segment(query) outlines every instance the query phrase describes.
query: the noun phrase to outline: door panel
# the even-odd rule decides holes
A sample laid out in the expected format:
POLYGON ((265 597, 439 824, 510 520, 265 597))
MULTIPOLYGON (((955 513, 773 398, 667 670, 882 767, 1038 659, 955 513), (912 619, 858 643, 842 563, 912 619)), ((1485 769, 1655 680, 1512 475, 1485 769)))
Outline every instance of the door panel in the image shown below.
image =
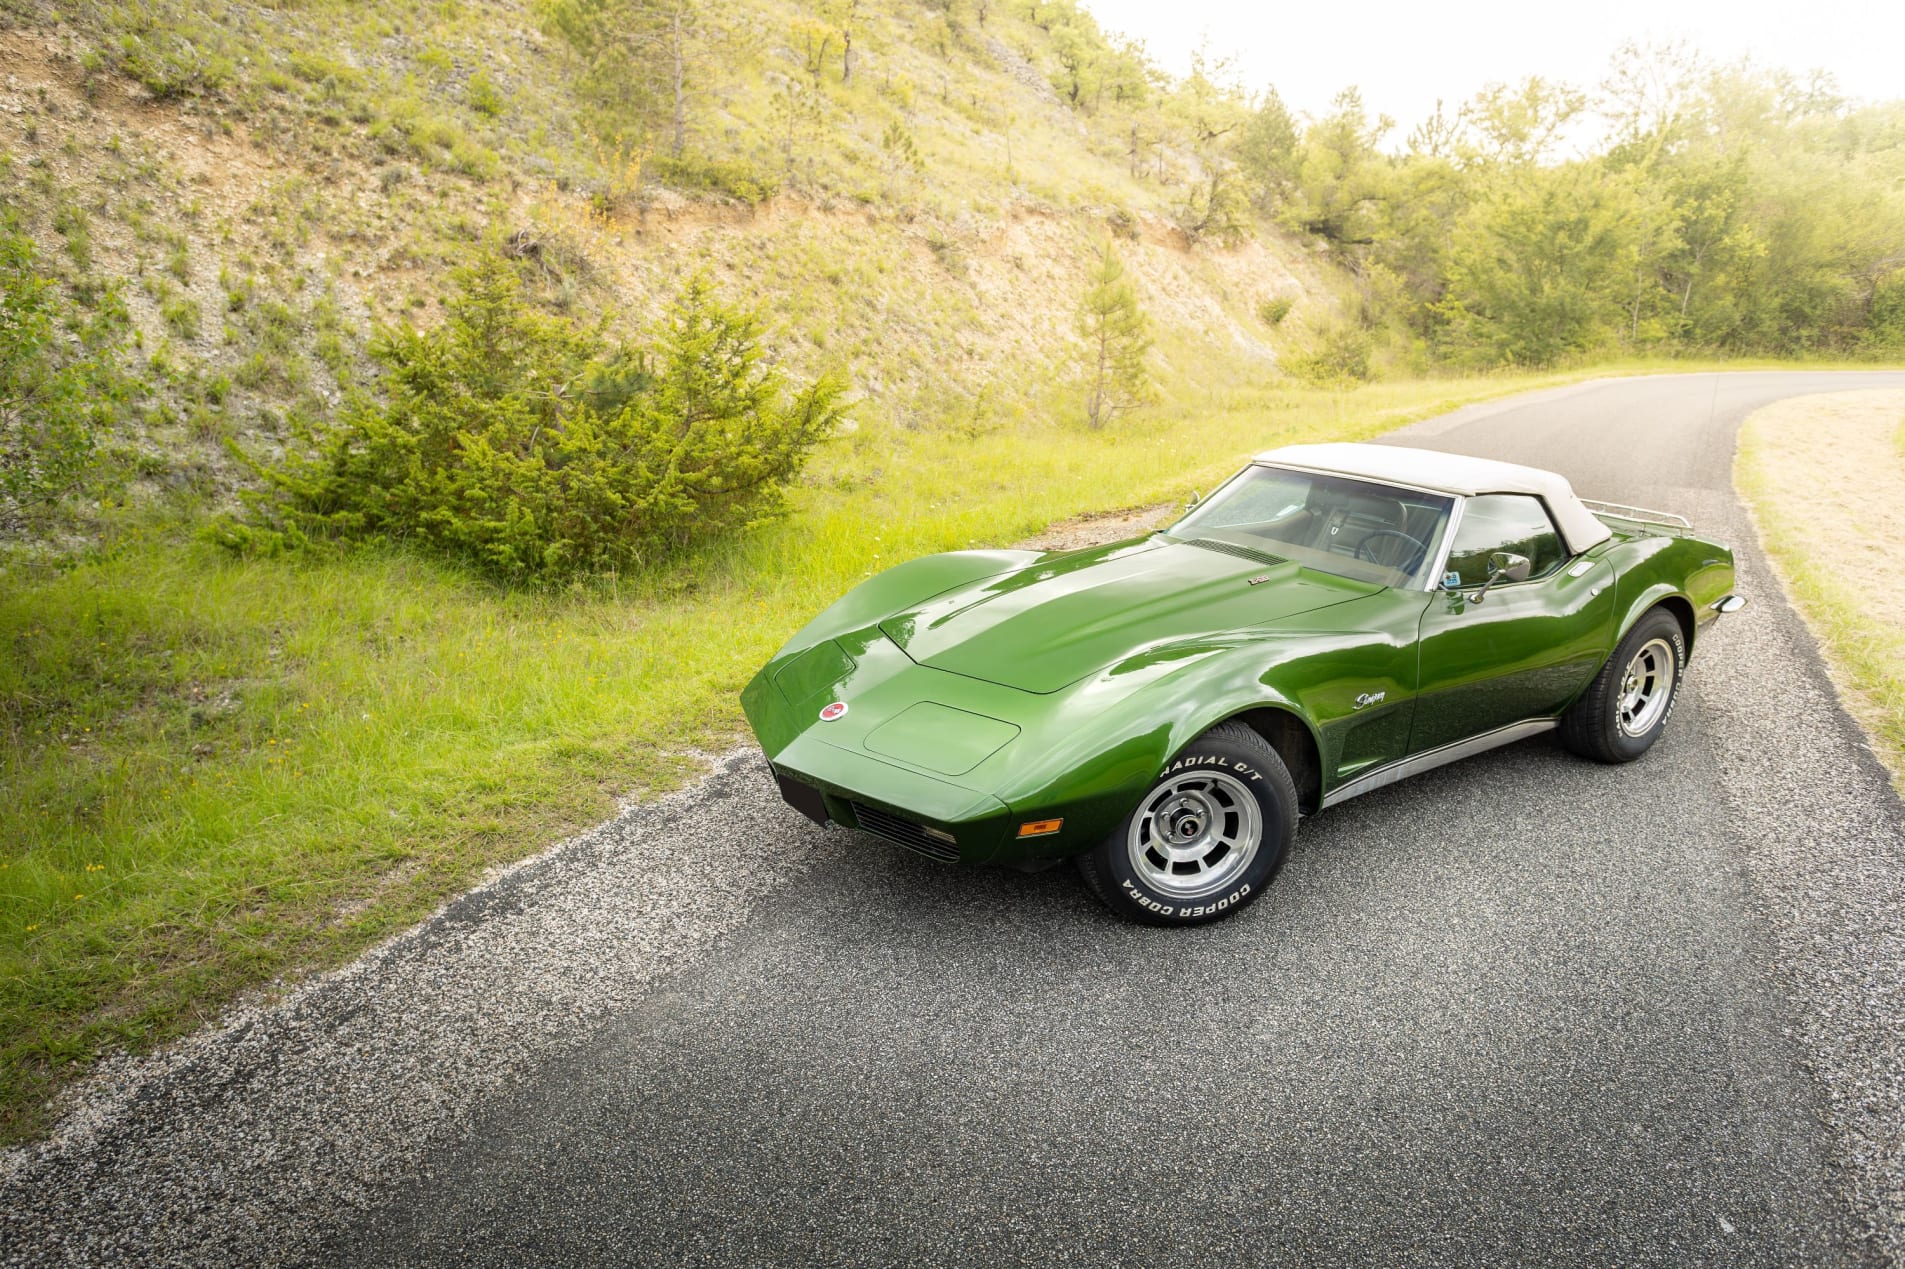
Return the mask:
POLYGON ((1544 578, 1493 587, 1480 606, 1469 601, 1467 592, 1438 594, 1423 613, 1420 635, 1420 692, 1409 747, 1414 754, 1515 722, 1557 714, 1596 673, 1610 650, 1615 604, 1612 567, 1604 560, 1580 560, 1544 578))

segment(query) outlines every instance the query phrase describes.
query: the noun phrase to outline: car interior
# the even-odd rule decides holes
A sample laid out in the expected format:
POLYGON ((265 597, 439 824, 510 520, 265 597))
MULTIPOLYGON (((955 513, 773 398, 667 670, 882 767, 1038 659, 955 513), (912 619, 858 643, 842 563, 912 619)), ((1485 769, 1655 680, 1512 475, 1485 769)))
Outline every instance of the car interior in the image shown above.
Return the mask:
POLYGON ((1451 510, 1449 498, 1327 475, 1255 466, 1222 488, 1170 531, 1173 536, 1192 539, 1215 530, 1244 536, 1281 555, 1314 568, 1392 587, 1411 584, 1425 566, 1451 510))

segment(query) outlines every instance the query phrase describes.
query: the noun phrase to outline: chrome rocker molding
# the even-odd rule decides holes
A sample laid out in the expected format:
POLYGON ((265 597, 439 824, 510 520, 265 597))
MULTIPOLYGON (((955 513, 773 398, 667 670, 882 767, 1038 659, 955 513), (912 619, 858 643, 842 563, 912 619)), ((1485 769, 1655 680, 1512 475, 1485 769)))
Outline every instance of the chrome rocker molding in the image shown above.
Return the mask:
POLYGON ((1560 723, 1555 717, 1523 721, 1437 748, 1390 764, 1349 781, 1324 796, 1320 808, 1327 808, 1364 793, 1393 784, 1411 776, 1511 743, 1556 729, 1560 723))

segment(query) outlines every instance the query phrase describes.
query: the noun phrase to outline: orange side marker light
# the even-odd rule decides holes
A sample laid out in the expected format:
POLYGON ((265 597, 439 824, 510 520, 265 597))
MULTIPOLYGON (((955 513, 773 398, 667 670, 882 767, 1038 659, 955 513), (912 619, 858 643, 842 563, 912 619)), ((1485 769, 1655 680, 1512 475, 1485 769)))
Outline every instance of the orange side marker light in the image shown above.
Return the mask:
POLYGON ((1022 823, 1018 828, 1017 835, 1019 839, 1048 835, 1058 832, 1062 828, 1063 819, 1049 819, 1022 823))

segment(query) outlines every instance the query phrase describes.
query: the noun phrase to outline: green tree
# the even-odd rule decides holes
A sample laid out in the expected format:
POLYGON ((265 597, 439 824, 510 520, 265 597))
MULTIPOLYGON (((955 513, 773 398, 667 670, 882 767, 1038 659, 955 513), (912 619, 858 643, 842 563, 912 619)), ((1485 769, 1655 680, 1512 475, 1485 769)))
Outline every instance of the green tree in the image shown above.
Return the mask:
POLYGON ((1297 157, 1296 178, 1282 215, 1289 226, 1322 238, 1334 246, 1369 245, 1376 241, 1390 196, 1392 165, 1379 149, 1380 140, 1394 125, 1386 115, 1370 121, 1359 92, 1352 87, 1337 95, 1330 113, 1315 121, 1305 131, 1297 157))
POLYGON ((797 78, 787 78, 774 94, 769 103, 769 118, 774 140, 781 153, 784 178, 790 185, 796 181, 801 160, 806 158, 809 178, 813 169, 813 148, 822 133, 824 122, 821 94, 797 78))
POLYGON ((1868 345, 1872 348, 1896 355, 1905 351, 1905 267, 1900 267, 1885 275, 1875 284, 1871 318, 1866 337, 1868 345))
POLYGON ((1283 197, 1295 181, 1298 169, 1297 151, 1299 136, 1296 121, 1272 87, 1265 92, 1243 124, 1234 153, 1242 177, 1256 203, 1267 210, 1283 197))
POLYGON ((1586 110, 1587 96, 1570 86, 1532 77, 1513 87, 1494 83, 1475 96, 1463 110, 1463 121, 1473 139, 1475 157, 1483 163, 1517 166, 1546 161, 1569 125, 1586 110))
POLYGON ((1098 78, 1097 54, 1100 42, 1094 30, 1082 30, 1073 22, 1056 26, 1052 33, 1052 49, 1057 68, 1051 78, 1052 85, 1072 106, 1079 107, 1089 104, 1094 97, 1098 78))
POLYGON ((1434 305, 1442 347, 1462 359, 1539 366, 1597 347, 1618 327, 1638 218, 1631 191, 1585 167, 1554 169, 1531 168, 1501 185, 1475 207, 1452 237, 1445 296, 1434 305))
POLYGON ((1166 102, 1168 116, 1176 125, 1191 155, 1182 193, 1172 211, 1178 226, 1192 243, 1208 237, 1232 245, 1246 236, 1249 199, 1231 149, 1250 116, 1248 100, 1234 81, 1231 60, 1210 57, 1201 49, 1192 53, 1190 72, 1166 102))
POLYGON ((511 265, 493 253, 457 274, 459 289, 441 326, 426 333, 407 326, 381 332, 373 350, 387 370, 385 400, 360 399, 312 454, 261 471, 267 490, 252 499, 253 523, 224 527, 233 547, 273 547, 325 538, 413 543, 507 580, 549 581, 580 573, 634 567, 694 541, 727 532, 780 510, 784 488, 842 417, 845 382, 830 375, 798 391, 765 359, 754 314, 719 301, 705 275, 689 279, 647 349, 605 349, 596 330, 537 313, 526 304, 511 265))
POLYGON ((1148 331, 1149 324, 1121 260, 1107 239, 1099 248, 1076 314, 1076 328, 1084 343, 1085 397, 1086 419, 1093 429, 1101 428, 1120 412, 1144 403, 1152 395, 1148 356, 1152 343, 1148 331))
POLYGON ((544 11, 545 25, 579 56, 584 66, 576 84, 580 95, 592 105, 596 130, 605 137, 650 143, 679 160, 688 146, 694 99, 705 91, 712 64, 716 34, 692 0, 553 0, 544 11))

